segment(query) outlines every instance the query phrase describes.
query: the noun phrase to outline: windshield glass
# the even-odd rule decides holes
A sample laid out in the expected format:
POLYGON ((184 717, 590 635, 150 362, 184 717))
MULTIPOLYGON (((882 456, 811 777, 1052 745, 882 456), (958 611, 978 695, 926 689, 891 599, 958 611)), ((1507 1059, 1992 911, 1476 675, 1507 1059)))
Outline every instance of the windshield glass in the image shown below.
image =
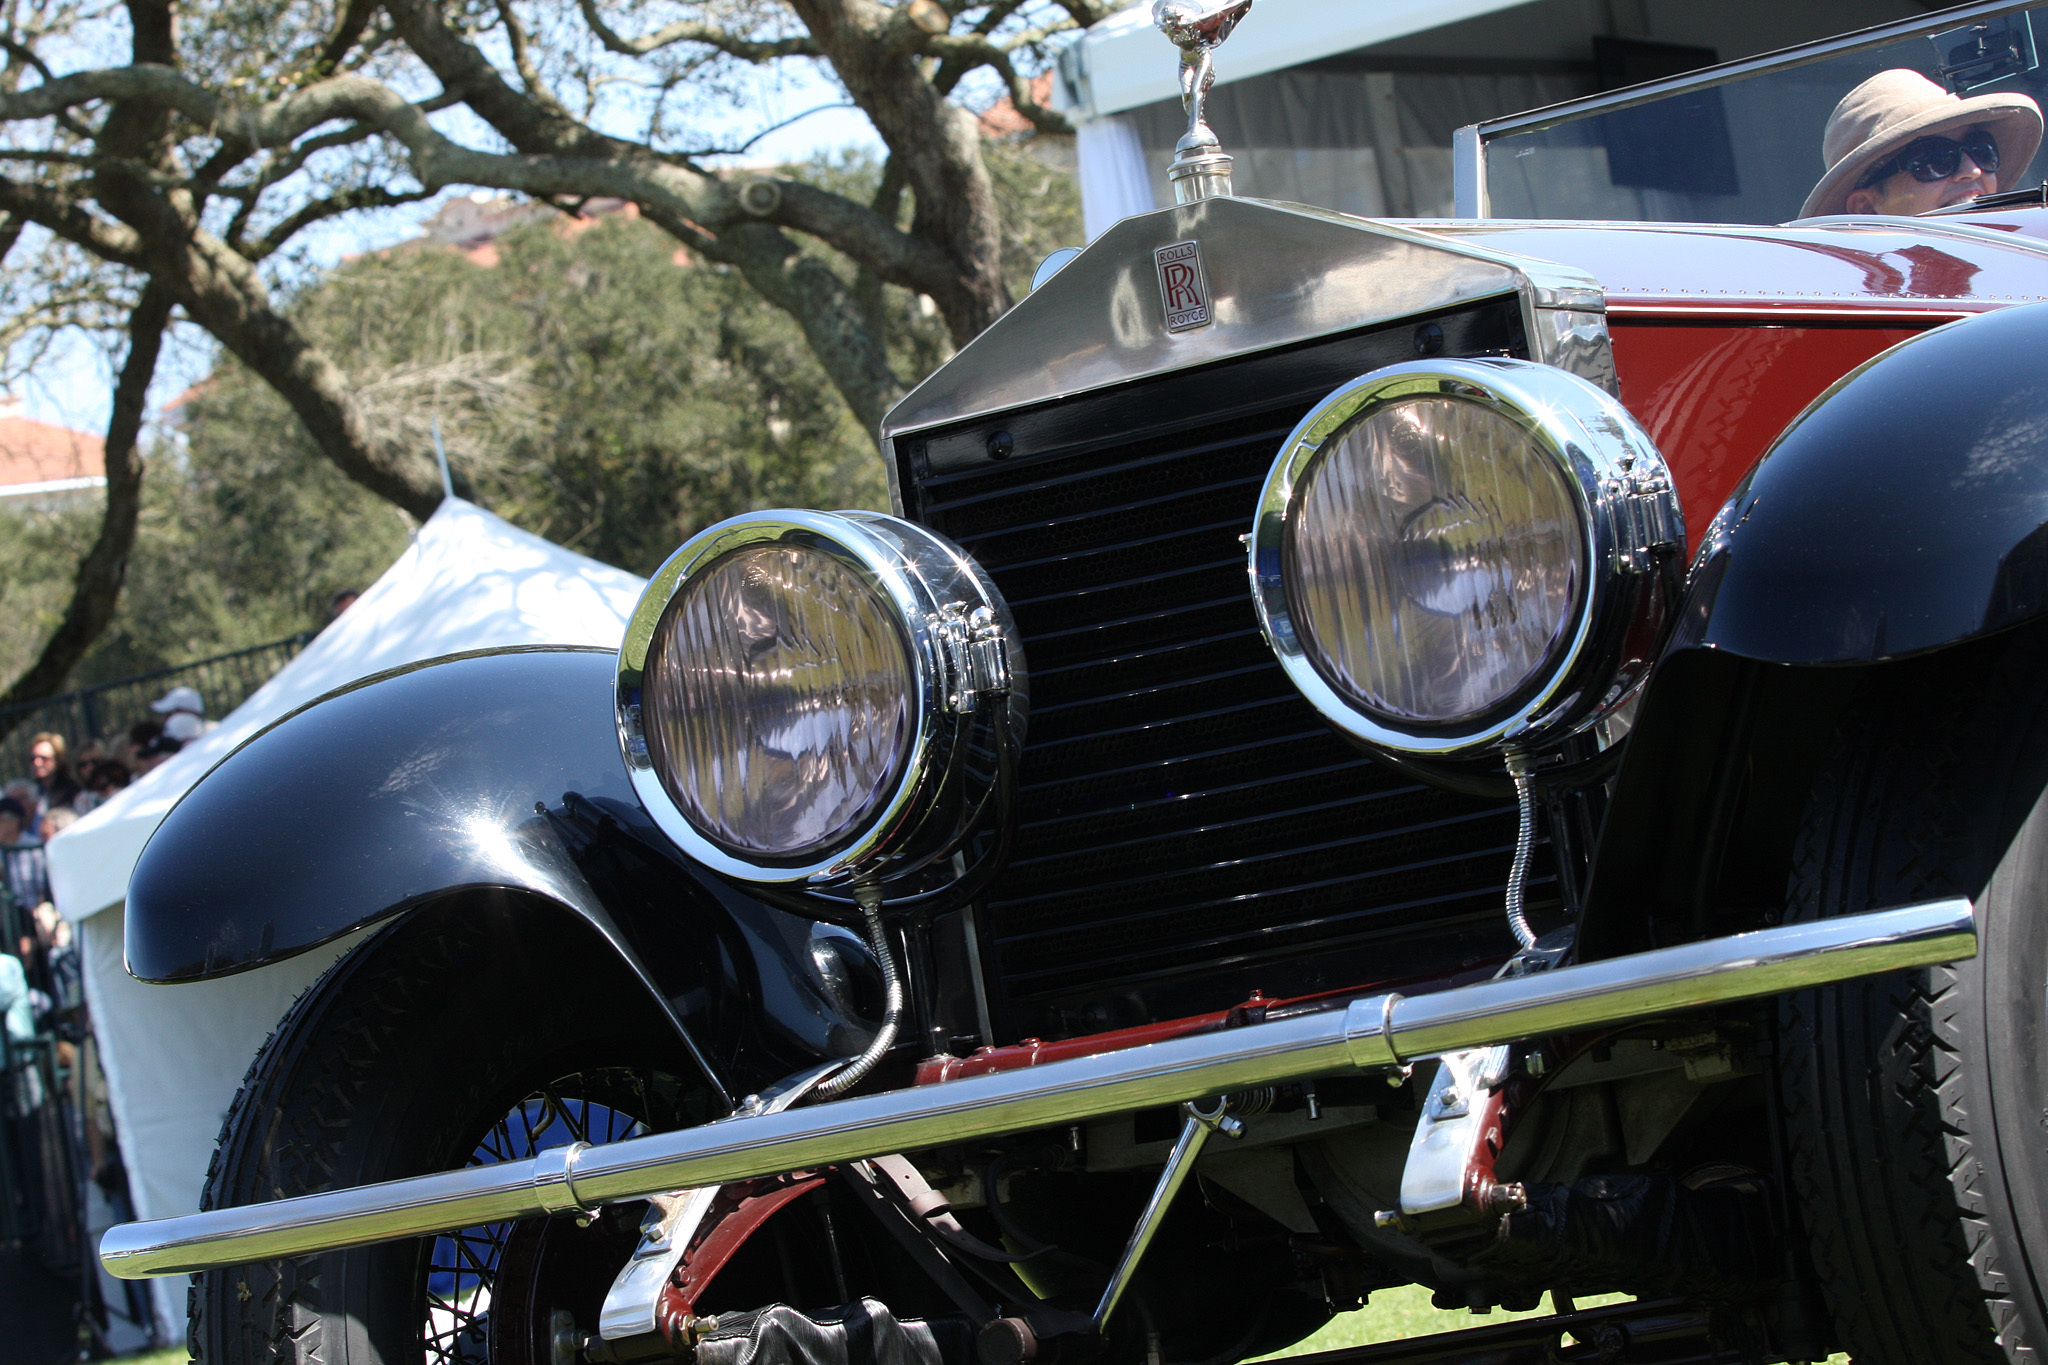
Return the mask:
POLYGON ((1963 24, 1936 19, 1909 36, 1752 71, 1631 103, 1524 116, 1482 126, 1488 217, 1766 224, 1831 213, 1918 213, 1991 188, 2005 192, 2041 186, 2043 169, 2025 100, 2048 103, 2035 32, 2048 42, 2047 3, 1963 24), (1832 172, 1822 150, 1832 115, 1852 90, 1860 93, 1838 120, 1830 148, 1838 165, 1832 172), (2002 160, 1996 173, 1975 160, 2002 160))

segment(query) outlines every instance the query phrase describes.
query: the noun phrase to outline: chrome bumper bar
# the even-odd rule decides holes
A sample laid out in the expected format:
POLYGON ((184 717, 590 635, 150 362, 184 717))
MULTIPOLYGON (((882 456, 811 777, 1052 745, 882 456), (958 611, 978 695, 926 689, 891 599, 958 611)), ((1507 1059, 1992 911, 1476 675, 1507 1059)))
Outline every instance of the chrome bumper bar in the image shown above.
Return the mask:
POLYGON ((100 1260, 116 1277, 145 1278, 294 1256, 550 1213, 1042 1128, 1359 1068, 1382 1068, 1451 1051, 1603 1026, 1896 970, 1968 959, 1977 952, 1971 905, 1957 899, 1748 933, 1413 997, 1388 994, 1356 999, 1346 1007, 982 1076, 845 1099, 592 1147, 573 1146, 517 1161, 115 1227, 102 1238, 100 1260))

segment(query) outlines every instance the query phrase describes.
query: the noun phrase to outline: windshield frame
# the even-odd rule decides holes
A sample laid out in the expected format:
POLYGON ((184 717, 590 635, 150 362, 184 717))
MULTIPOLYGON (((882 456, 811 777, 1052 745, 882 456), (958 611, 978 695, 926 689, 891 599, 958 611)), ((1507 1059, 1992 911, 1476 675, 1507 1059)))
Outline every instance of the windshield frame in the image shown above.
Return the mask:
POLYGON ((1542 130, 1591 114, 1611 112, 1650 103, 1674 94, 1725 85, 1770 71, 1791 69, 1857 51, 1942 32, 1993 17, 2042 7, 2042 0, 1985 0, 1978 4, 1964 5, 1717 65, 1696 71, 1460 127, 1453 134, 1454 214, 1457 219, 1491 219, 1487 179, 1487 149, 1493 141, 1505 136, 1542 130))

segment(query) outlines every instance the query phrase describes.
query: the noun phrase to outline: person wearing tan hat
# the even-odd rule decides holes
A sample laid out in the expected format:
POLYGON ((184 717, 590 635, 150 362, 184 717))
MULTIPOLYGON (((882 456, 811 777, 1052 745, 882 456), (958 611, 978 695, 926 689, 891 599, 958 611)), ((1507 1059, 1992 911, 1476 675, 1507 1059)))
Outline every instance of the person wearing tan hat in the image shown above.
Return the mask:
POLYGON ((1915 71, 1895 69, 1878 73, 1851 90, 1834 109, 1824 132, 1823 153, 1827 171, 1806 199, 1800 218, 1845 214, 1914 215, 1993 193, 2020 180, 2043 140, 2043 117, 2036 102, 2024 94, 1998 93, 1963 99, 1915 71))

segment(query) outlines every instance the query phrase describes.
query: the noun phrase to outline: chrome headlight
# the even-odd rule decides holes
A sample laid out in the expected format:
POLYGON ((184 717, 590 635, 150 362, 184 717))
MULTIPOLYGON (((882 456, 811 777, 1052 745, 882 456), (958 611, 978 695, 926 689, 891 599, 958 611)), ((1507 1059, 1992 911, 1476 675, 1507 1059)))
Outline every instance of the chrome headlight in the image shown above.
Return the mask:
POLYGON ((1250 541, 1253 592, 1265 636, 1294 682, 1326 717, 1356 738, 1406 754, 1446 756, 1548 745, 1577 732, 1622 702, 1642 679, 1681 582, 1683 520, 1667 469, 1652 442, 1619 403, 1589 382, 1554 368, 1516 359, 1398 364, 1354 380, 1325 398, 1292 433, 1267 478, 1250 541))
POLYGON ((617 701, 622 745, 633 784, 655 821, 692 856, 721 872, 755 881, 835 883, 900 876, 956 849, 989 794, 994 775, 968 755, 1021 743, 1025 700, 1023 660, 1007 610, 991 584, 960 550, 919 526, 880 513, 772 511, 729 519, 693 537, 652 577, 631 619, 620 653, 617 701))

